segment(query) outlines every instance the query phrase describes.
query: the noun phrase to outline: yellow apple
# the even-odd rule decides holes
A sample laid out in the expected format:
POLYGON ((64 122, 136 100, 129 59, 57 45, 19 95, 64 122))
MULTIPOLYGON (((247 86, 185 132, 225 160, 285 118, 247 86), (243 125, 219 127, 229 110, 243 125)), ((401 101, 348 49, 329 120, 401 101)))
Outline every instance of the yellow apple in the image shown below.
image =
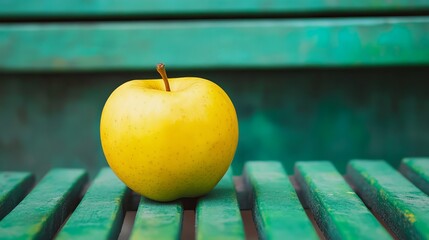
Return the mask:
POLYGON ((100 133, 102 146, 107 162, 116 175, 132 190, 150 199, 160 201, 169 201, 184 197, 195 197, 203 195, 211 191, 225 173, 233 160, 238 141, 238 123, 235 109, 228 95, 217 85, 209 80, 193 77, 173 78, 167 79, 163 64, 158 64, 158 70, 164 79, 152 80, 132 80, 121 85, 112 93, 106 102, 102 112, 100 124, 100 133))

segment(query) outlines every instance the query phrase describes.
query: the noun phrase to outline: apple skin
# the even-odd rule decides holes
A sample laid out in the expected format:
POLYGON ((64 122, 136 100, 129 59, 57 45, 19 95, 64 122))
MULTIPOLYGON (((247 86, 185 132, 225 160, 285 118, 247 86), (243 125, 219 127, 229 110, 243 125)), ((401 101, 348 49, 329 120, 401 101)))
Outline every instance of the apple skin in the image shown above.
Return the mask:
POLYGON ((213 189, 227 171, 233 159, 238 141, 238 121, 234 106, 227 94, 216 84, 206 79, 190 77, 169 79, 171 91, 166 91, 162 80, 132 80, 121 85, 112 93, 106 102, 102 112, 100 124, 100 133, 102 146, 107 162, 115 174, 132 190, 150 199, 163 202, 185 197, 196 197, 204 195, 213 189))

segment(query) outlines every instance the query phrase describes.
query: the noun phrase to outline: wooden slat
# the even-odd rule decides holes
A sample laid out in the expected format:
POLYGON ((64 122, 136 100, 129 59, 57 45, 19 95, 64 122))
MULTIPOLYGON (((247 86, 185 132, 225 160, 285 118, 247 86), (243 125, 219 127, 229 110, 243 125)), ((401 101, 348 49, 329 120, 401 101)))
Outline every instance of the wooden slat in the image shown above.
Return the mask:
POLYGON ((392 231, 401 239, 429 239, 429 197, 412 184, 388 164, 383 161, 375 161, 353 160, 348 164, 347 175, 357 192, 367 205, 372 208, 375 213, 380 216, 392 231))
POLYGON ((416 11, 429 10, 429 5, 428 1, 420 0, 415 1, 409 0, 392 0, 388 2, 382 1, 363 0, 359 1, 345 0, 338 0, 334 1, 324 0, 297 1, 265 0, 259 0, 215 1, 186 0, 179 3, 174 0, 141 1, 137 0, 110 1, 102 0, 82 1, 64 0, 59 2, 55 1, 45 1, 27 0, 24 5, 18 1, 0 1, 0 16, 4 18, 8 17, 21 18, 25 19, 31 17, 45 18, 50 17, 61 18, 84 17, 90 18, 112 16, 126 17, 133 16, 165 16, 169 17, 174 16, 184 16, 188 17, 197 16, 232 16, 236 15, 245 16, 275 14, 284 14, 293 15, 305 13, 328 13, 349 12, 353 13, 360 12, 367 14, 369 12, 387 12, 394 13, 410 11, 416 11))
POLYGON ((87 181, 87 175, 84 170, 76 169, 54 169, 47 174, 17 207, 12 210, 0 223, 0 239, 51 239, 55 233, 67 216, 77 203, 81 191, 87 181))
POLYGON ((82 24, 76 23, 50 24, 4 24, 0 26, 0 71, 43 71, 88 70, 130 70, 153 69, 155 63, 164 62, 169 69, 224 68, 257 68, 359 66, 412 65, 429 65, 429 17, 390 17, 388 18, 350 18, 283 20, 236 20, 212 21, 174 21, 82 24))
POLYGON ((346 182, 344 179, 331 163, 326 161, 319 161, 315 162, 297 162, 295 165, 295 176, 300 185, 305 201, 311 210, 318 225, 325 235, 327 239, 391 239, 391 237, 346 182))
POLYGON ((35 178, 33 174, 26 172, 0 172, 0 220, 4 218, 26 195, 34 184, 35 178))
POLYGON ((125 208, 125 204, 130 192, 128 188, 117 178, 110 168, 103 168, 100 172, 87 192, 81 202, 57 236, 56 239, 86 239, 90 240, 97 239, 117 239, 120 232, 126 209, 125 208))
POLYGON ((232 170, 230 169, 211 192, 205 196, 199 199, 196 208, 196 239, 202 239, 245 239, 243 223, 241 217, 234 186, 232 170))
POLYGON ((401 163, 400 170, 404 176, 408 178, 410 181, 424 192, 429 195, 429 158, 405 158, 401 163))
POLYGON ((183 214, 183 206, 179 201, 164 203, 156 202, 142 197, 139 204, 130 238, 131 240, 150 239, 180 239, 183 214))
POLYGON ((252 203, 252 208, 255 221, 259 234, 262 239, 318 239, 317 234, 300 203, 296 193, 283 168, 279 162, 247 162, 244 169, 244 173, 246 181, 251 192, 250 200, 252 203))

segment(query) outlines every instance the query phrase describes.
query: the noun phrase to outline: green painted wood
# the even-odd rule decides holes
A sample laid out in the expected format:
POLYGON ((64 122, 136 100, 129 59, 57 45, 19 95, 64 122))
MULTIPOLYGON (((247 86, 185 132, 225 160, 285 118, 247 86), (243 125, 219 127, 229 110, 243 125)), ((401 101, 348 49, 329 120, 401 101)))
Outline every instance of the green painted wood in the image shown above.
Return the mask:
POLYGON ((125 214, 126 208, 125 204, 129 196, 130 191, 115 175, 110 168, 103 168, 96 178, 78 206, 59 233, 55 239, 86 239, 90 240, 95 239, 117 239, 121 230, 122 224, 125 214))
POLYGON ((243 222, 241 216, 234 185, 233 178, 233 174, 231 168, 228 171, 212 191, 205 196, 199 199, 196 208, 196 239, 232 239, 245 239, 243 222))
POLYGON ((360 12, 364 13, 373 12, 397 12, 429 10, 429 5, 428 1, 422 0, 393 0, 388 2, 367 0, 358 1, 344 0, 331 1, 327 0, 286 1, 278 0, 240 0, 232 2, 227 0, 219 1, 207 1, 189 0, 178 2, 174 0, 142 1, 136 0, 127 0, 123 1, 115 0, 108 1, 98 0, 86 1, 82 0, 78 1, 66 0, 59 2, 54 2, 30 0, 24 4, 20 4, 16 1, 0 1, 0 18, 45 18, 50 17, 61 18, 84 17, 90 18, 112 16, 124 17, 137 16, 164 16, 168 17, 177 16, 184 16, 188 17, 204 15, 205 16, 223 16, 238 15, 243 16, 275 14, 282 14, 295 15, 301 13, 317 13, 360 12))
POLYGON ((347 175, 359 195, 364 201, 387 225, 400 239, 429 239, 429 197, 421 191, 387 163, 383 161, 376 161, 354 160, 349 162, 347 171, 347 175))
POLYGON ((424 192, 429 195, 429 158, 407 158, 402 160, 400 168, 401 173, 406 177, 416 186, 424 192))
POLYGON ((54 235, 65 219, 72 210, 79 200, 80 193, 87 181, 87 175, 85 171, 80 169, 55 169, 50 171, 24 199, 21 203, 8 214, 0 223, 0 239, 51 239, 54 235))
POLYGON ((366 207, 359 197, 355 193, 340 174, 335 168, 332 163, 325 161, 318 161, 316 162, 297 162, 295 165, 295 176, 301 188, 305 201, 311 210, 318 225, 325 235, 327 239, 393 239, 366 207))
POLYGON ((159 62, 164 62, 170 69, 249 68, 314 67, 340 67, 415 65, 429 65, 429 17, 388 17, 384 18, 343 18, 327 19, 273 20, 173 21, 153 22, 132 22, 87 24, 83 23, 41 24, 0 24, 0 54, 5 57, 0 58, 0 71, 7 71, 128 70, 154 69, 154 65, 159 62))
POLYGON ((0 172, 0 220, 4 218, 27 194, 34 184, 35 178, 33 174, 28 172, 0 172))
POLYGON ((130 237, 131 240, 148 239, 179 239, 181 233, 183 213, 183 207, 181 203, 177 201, 165 203, 157 202, 141 197, 141 198, 136 215, 134 225, 130 237))
POLYGON ((318 239, 316 232, 302 207, 297 195, 280 162, 260 162, 254 161, 245 163, 244 175, 248 188, 251 192, 250 199, 252 205, 253 215, 261 239, 318 239))

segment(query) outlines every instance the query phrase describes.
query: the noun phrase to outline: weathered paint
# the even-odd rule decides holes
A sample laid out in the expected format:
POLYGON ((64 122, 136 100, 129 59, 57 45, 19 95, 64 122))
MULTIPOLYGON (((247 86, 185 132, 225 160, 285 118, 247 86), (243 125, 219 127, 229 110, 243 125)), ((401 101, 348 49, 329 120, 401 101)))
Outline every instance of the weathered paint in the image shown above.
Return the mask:
POLYGON ((33 185, 35 180, 34 174, 27 172, 0 172, 0 220, 10 212, 27 194, 33 185))
POLYGON ((214 239, 245 239, 243 223, 241 217, 236 195, 232 176, 233 178, 232 170, 230 169, 211 192, 199 199, 196 208, 196 239, 214 239))
POLYGON ((125 204, 129 197, 130 191, 115 175, 110 168, 104 168, 99 173, 89 189, 85 194, 82 200, 59 233, 55 239, 86 239, 90 240, 97 239, 117 239, 120 232, 125 214, 126 208, 125 204))
POLYGON ((221 1, 207 1, 191 0, 181 1, 179 5, 176 0, 141 1, 137 0, 109 1, 98 0, 86 1, 64 0, 60 2, 48 2, 42 1, 30 0, 23 4, 19 4, 15 1, 4 1, 0 2, 0 18, 48 18, 55 17, 55 19, 62 18, 96 18, 113 16, 116 17, 147 17, 160 16, 167 17, 180 16, 184 17, 215 16, 246 16, 274 14, 285 14, 289 15, 304 14, 331 14, 347 12, 352 14, 361 13, 365 14, 372 13, 394 13, 412 11, 429 11, 429 2, 422 0, 413 1, 405 0, 392 0, 388 2, 367 0, 356 1, 346 0, 337 0, 335 1, 323 0, 290 1, 286 2, 281 0, 239 0, 232 2, 227 0, 221 1), (82 8, 83 3, 85 7, 82 8))
POLYGON ((87 175, 85 171, 80 169, 55 169, 50 171, 24 199, 21 203, 10 212, 0 223, 0 238, 3 240, 9 239, 13 240, 22 239, 51 239, 57 230, 61 225, 67 216, 74 208, 79 200, 79 196, 82 189, 87 181, 87 175))
POLYGON ((416 65, 429 65, 429 17, 386 17, 380 18, 291 19, 260 20, 182 21, 102 23, 92 24, 79 23, 7 24, 0 24, 0 33, 0 71, 60 71, 129 70, 152 69, 155 63, 164 62, 170 69, 245 68, 320 67, 341 67, 416 65))
POLYGON ((295 165, 295 176, 300 186, 301 191, 306 202, 311 210, 316 221, 327 239, 393 239, 366 207, 359 197, 355 193, 340 174, 330 162, 324 161, 315 161, 313 162, 297 162, 295 165))
POLYGON ((429 158, 407 158, 402 160, 400 168, 401 173, 406 177, 415 185, 424 192, 428 195, 429 195, 429 158))
POLYGON ((179 239, 181 232, 183 213, 183 205, 178 201, 163 203, 154 201, 141 197, 130 238, 131 240, 148 239, 179 239))
POLYGON ((363 200, 387 225, 400 239, 429 239, 429 196, 422 192, 388 164, 382 161, 353 160, 348 164, 347 175, 359 195, 363 200))
POLYGON ((244 175, 250 192, 249 199, 251 202, 255 223, 257 227, 260 238, 265 239, 285 239, 289 238, 296 239, 318 239, 316 232, 306 214, 289 179, 280 162, 248 162, 245 164, 244 175))

